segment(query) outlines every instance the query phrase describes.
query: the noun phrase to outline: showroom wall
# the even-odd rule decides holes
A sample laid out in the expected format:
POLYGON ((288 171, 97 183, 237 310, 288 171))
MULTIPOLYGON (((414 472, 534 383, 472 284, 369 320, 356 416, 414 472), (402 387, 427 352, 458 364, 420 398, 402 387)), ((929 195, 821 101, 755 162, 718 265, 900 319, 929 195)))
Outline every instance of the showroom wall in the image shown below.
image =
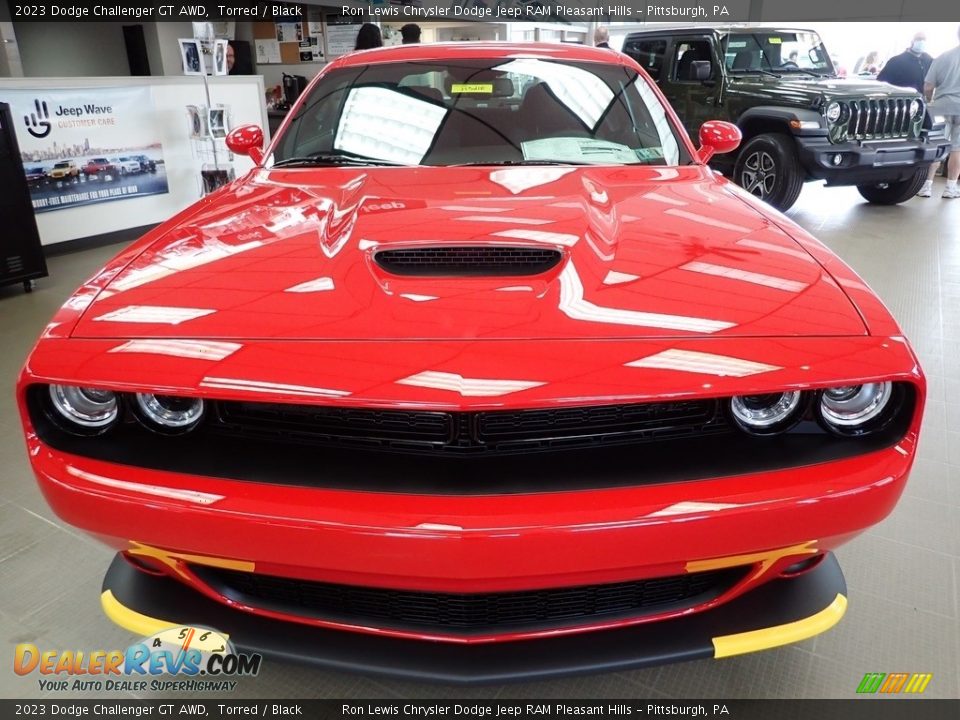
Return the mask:
POLYGON ((121 23, 91 22, 65 23, 13 23, 25 77, 35 77, 130 76, 121 23))

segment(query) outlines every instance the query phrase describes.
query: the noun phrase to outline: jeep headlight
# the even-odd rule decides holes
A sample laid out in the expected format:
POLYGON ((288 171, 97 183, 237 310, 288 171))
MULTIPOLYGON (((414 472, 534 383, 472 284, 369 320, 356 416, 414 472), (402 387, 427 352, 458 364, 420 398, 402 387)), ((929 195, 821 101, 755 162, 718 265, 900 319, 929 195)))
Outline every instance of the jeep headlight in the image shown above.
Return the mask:
POLYGON ((842 112, 842 108, 839 102, 831 102, 827 107, 825 113, 827 120, 833 123, 839 120, 842 112))
POLYGON ((919 100, 915 99, 910 103, 909 110, 909 116, 912 118, 916 117, 919 112, 921 108, 921 104, 919 100))

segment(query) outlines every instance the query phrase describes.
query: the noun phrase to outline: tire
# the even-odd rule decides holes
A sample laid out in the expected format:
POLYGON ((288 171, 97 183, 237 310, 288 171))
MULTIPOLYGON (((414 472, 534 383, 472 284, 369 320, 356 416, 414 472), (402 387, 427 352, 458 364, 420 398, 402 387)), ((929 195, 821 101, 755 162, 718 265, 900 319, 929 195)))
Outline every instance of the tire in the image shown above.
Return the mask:
POLYGON ((857 186, 858 191, 869 203, 883 205, 894 205, 907 201, 918 193, 927 177, 928 169, 924 167, 917 170, 913 177, 906 180, 887 183, 877 183, 857 186))
POLYGON ((789 209, 796 201, 800 193, 805 178, 805 174, 799 162, 793 141, 789 136, 778 133, 768 133, 755 136, 744 145, 737 159, 732 179, 747 191, 781 211, 789 209))

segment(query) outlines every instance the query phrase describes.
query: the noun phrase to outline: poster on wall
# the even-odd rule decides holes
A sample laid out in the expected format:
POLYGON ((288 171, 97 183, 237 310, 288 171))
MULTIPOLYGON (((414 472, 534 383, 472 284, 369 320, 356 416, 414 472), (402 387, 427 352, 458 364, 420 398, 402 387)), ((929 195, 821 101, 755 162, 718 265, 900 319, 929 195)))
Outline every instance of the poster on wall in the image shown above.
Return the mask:
POLYGON ((34 210, 38 213, 141 196, 168 193, 168 184, 150 88, 145 87, 26 90, 4 90, 0 95, 0 101, 10 103, 23 164, 28 180, 34 210))

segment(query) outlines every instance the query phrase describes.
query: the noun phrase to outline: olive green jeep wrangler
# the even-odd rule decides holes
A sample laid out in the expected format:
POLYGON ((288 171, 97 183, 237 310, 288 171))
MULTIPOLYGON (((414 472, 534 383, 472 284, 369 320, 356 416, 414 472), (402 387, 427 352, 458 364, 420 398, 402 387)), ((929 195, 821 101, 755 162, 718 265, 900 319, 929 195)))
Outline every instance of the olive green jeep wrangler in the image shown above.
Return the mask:
POLYGON ((811 30, 740 26, 667 28, 661 27, 628 34, 622 49, 648 72, 675 109, 690 135, 696 138, 701 123, 717 118, 738 124, 744 137, 738 152, 715 157, 710 163, 738 184, 782 211, 794 204, 805 181, 825 180, 827 185, 856 185, 861 195, 872 203, 895 204, 909 199, 920 189, 930 164, 944 157, 950 148, 938 123, 927 115, 924 100, 916 91, 862 78, 838 79, 831 59, 817 34, 811 30))

